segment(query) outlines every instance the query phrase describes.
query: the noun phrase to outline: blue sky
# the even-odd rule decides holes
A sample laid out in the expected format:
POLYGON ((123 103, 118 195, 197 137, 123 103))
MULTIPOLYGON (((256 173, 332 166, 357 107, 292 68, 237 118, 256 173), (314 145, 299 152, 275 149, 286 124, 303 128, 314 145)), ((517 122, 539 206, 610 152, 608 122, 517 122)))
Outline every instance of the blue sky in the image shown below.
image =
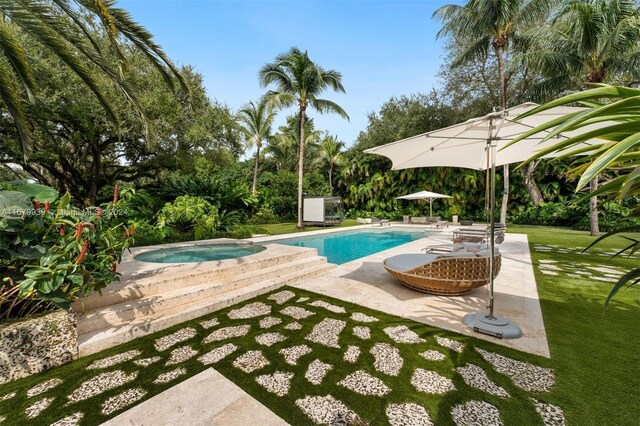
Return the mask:
MULTIPOLYGON (((351 145, 360 131, 366 129, 368 113, 379 109, 382 103, 392 96, 428 91, 437 83, 436 74, 442 61, 442 40, 435 40, 440 24, 431 18, 433 11, 446 2, 425 0, 402 1, 362 0, 341 0, 331 1, 309 0, 288 1, 274 0, 253 1, 243 0, 125 0, 117 4, 130 12, 136 20, 150 30, 172 60, 181 65, 191 64, 202 74, 210 97, 228 105, 235 110, 248 101, 257 99, 266 91, 258 85, 257 73, 262 65, 273 60, 276 55, 294 46, 307 50, 312 60, 326 68, 342 72, 346 95, 327 92, 325 97, 338 102, 351 117, 350 123, 335 115, 321 115, 311 111, 317 128, 338 135, 347 145, 351 145)), ((276 124, 281 124, 291 111, 282 111, 276 124)))

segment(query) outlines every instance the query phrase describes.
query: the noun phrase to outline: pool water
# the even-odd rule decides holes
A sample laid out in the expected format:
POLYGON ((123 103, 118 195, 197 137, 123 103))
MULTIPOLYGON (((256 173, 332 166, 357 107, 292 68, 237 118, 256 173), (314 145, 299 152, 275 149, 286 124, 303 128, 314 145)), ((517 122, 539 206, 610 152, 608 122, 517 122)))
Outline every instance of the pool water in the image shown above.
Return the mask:
POLYGON ((272 241, 272 243, 312 248, 317 248, 319 256, 326 256, 329 263, 341 264, 413 241, 429 236, 423 231, 414 232, 393 230, 385 231, 370 231, 358 230, 360 231, 340 232, 272 241))
POLYGON ((202 245, 197 245, 156 250, 140 254, 134 257, 138 260, 147 262, 166 263, 189 263, 228 259, 246 256, 263 251, 266 247, 250 245, 226 244, 204 244, 202 245))

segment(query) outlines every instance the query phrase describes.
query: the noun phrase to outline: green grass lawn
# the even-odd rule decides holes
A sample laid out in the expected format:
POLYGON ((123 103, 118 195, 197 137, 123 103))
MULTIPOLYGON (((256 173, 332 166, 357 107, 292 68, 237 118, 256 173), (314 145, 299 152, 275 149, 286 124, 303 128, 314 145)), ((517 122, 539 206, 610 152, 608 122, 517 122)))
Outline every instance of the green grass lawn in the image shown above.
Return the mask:
MULTIPOLYGON (((105 351, 38 375, 0 386, 0 418, 5 417, 4 424, 48 424, 77 412, 85 413, 82 424, 98 424, 123 411, 124 407, 108 415, 100 414, 103 403, 129 389, 144 389, 142 401, 207 368, 197 358, 230 342, 239 348, 212 366, 290 423, 296 425, 312 424, 295 402, 308 395, 324 396, 329 394, 341 401, 372 425, 387 424, 385 410, 389 403, 415 402, 426 408, 433 422, 439 425, 453 424, 452 407, 470 400, 484 400, 498 407, 504 425, 542 425, 531 398, 562 407, 569 425, 636 425, 638 418, 638 387, 640 379, 640 288, 621 291, 605 312, 602 306, 613 283, 578 276, 575 272, 585 271, 590 267, 623 269, 637 266, 638 258, 607 258, 602 251, 618 247, 622 240, 613 239, 584 255, 577 253, 594 239, 583 232, 553 228, 512 225, 508 231, 528 234, 551 357, 547 359, 509 349, 495 344, 382 313, 323 296, 295 289, 296 297, 280 305, 264 296, 105 351), (556 383, 550 392, 532 392, 521 389, 507 376, 499 373, 476 351, 478 347, 539 366, 553 368, 556 383), (117 371, 137 374, 135 380, 86 400, 67 405, 68 397, 83 382, 102 373, 117 371), (364 396, 336 384, 358 369, 382 380, 390 390, 385 396, 364 396), (410 382, 416 368, 434 371, 452 380, 457 390, 435 395, 417 391, 410 382), (481 367, 491 381, 508 392, 512 397, 505 398, 489 394, 466 384, 455 369, 470 363, 481 367), (339 340, 340 348, 332 348, 304 339, 325 316, 346 322, 339 340), (404 364, 396 377, 376 370, 371 349, 375 343, 385 343, 398 349, 404 364), (232 310, 257 300, 271 307, 270 316, 279 318, 283 322, 268 329, 261 329, 259 323, 262 318, 230 319, 227 314, 232 310), (293 373, 288 393, 282 397, 269 392, 256 381, 257 377, 277 372, 293 373), (233 366, 234 360, 249 350, 260 350, 270 364, 249 374, 233 366), (406 325, 426 341, 416 344, 396 343, 384 331, 385 327, 406 325), (194 336, 161 352, 153 348, 156 339, 187 327, 194 329, 194 336), (244 324, 251 325, 247 335, 226 340, 204 343, 204 338, 217 329, 244 324), (134 359, 104 369, 86 370, 87 366, 96 360, 131 350, 141 351, 134 359), (307 367, 316 359, 333 366, 320 385, 310 384, 305 378, 307 367), (280 312, 286 306, 300 306, 315 314, 299 321, 303 328, 295 331, 285 329, 293 320, 280 312), (287 363, 279 350, 305 344, 313 351, 301 357, 295 366, 287 363), (199 354, 176 365, 165 366, 172 350, 188 345, 199 354), (37 396, 27 397, 28 389, 53 378, 62 378, 63 383, 37 396), (34 419, 26 419, 25 409, 43 398, 56 398, 34 419), (288 338, 269 347, 257 344, 256 336, 273 332, 280 333, 288 338), (435 336, 445 336, 464 343, 464 351, 458 353, 437 344, 435 336), (348 346, 358 346, 362 352, 356 364, 345 363, 343 356, 348 346), (185 369, 183 375, 167 383, 154 383, 157 377, 177 368, 185 369), (308 305, 315 299, 346 308, 347 313, 331 312, 322 307, 308 305), (380 319, 373 323, 358 323, 350 319, 351 312, 361 312, 380 319), (446 355, 443 361, 429 361, 418 354, 426 350, 434 350, 446 355), (369 326, 371 337, 364 341, 353 334, 353 326, 369 326), (162 359, 144 369, 133 361, 158 356, 162 359), (221 323, 206 331, 200 323, 213 317, 221 323), (297 301, 299 296, 309 297, 308 301, 297 301), (540 269, 551 263, 555 269, 540 269), (2 399, 15 392, 14 398, 2 399)), ((604 273, 593 271, 593 276, 607 279, 604 273)), ((296 225, 279 225, 282 230, 296 225)))
POLYGON ((270 235, 277 235, 298 232, 306 232, 310 231, 335 228, 352 226, 356 225, 355 219, 346 219, 342 221, 340 225, 323 227, 319 226, 312 226, 306 227, 302 229, 297 229, 296 223, 286 223, 270 224, 260 225, 260 227, 266 229, 270 235))

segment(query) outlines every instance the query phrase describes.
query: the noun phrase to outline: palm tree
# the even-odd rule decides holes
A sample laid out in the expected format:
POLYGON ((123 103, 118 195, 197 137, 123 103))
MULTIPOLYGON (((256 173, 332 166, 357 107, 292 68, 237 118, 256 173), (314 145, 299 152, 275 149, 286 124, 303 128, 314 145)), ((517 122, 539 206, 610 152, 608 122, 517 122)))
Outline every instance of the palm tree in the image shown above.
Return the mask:
MULTIPOLYGON (((299 110, 299 117, 300 141, 305 141, 304 130, 306 111, 308 106, 321 113, 335 112, 346 119, 350 119, 347 114, 338 104, 329 100, 318 98, 325 90, 329 89, 344 93, 345 91, 341 81, 342 74, 334 70, 326 70, 312 61, 309 57, 307 52, 294 47, 290 51, 278 55, 273 63, 269 63, 263 66, 259 73, 260 83, 265 87, 275 83, 276 90, 270 90, 265 96, 275 107, 282 108, 297 105, 299 110)), ((302 219, 302 200, 304 168, 304 143, 300 143, 298 157, 298 217, 297 228, 303 228, 302 219)))
POLYGON ((344 142, 339 141, 336 136, 328 136, 322 140, 320 144, 318 162, 328 165, 328 176, 330 195, 333 193, 333 169, 343 163, 343 157, 342 152, 345 146, 344 142))
MULTIPOLYGON (((533 37, 537 47, 524 58, 537 67, 546 78, 532 88, 532 96, 538 99, 547 100, 556 94, 569 90, 583 90, 590 83, 617 82, 631 79, 637 81, 640 77, 640 9, 635 1, 623 0, 569 0, 562 5, 549 26, 542 29, 533 37)), ((591 235, 599 235, 597 196, 592 196, 589 201, 591 235)), ((598 175, 594 175, 590 183, 591 191, 598 189, 598 175)))
MULTIPOLYGON (((500 108, 504 110, 507 106, 507 99, 505 69, 505 53, 512 45, 518 41, 519 33, 529 28, 534 24, 541 21, 548 13, 551 0, 469 0, 466 5, 446 5, 441 7, 434 12, 433 16, 444 23, 437 37, 452 36, 456 42, 463 43, 466 48, 453 62, 451 66, 456 67, 476 59, 486 57, 491 49, 495 55, 497 60, 500 108)), ((504 185, 500 221, 505 224, 509 192, 509 165, 504 165, 503 170, 504 185)), ((543 198, 533 179, 525 176, 525 181, 534 204, 543 198)))
POLYGON ((97 98, 111 121, 118 124, 118 116, 104 94, 91 70, 95 68, 108 77, 122 92, 139 114, 146 126, 145 115, 134 89, 124 76, 128 61, 121 41, 126 40, 128 47, 138 49, 149 59, 170 87, 174 88, 176 80, 184 91, 189 91, 178 71, 159 46, 155 44, 150 33, 134 21, 126 11, 113 6, 113 2, 108 0, 55 0, 47 2, 0 0, 0 54, 0 96, 15 124, 21 140, 25 157, 28 156, 31 138, 31 126, 26 117, 22 92, 30 102, 37 102, 37 84, 34 79, 32 69, 21 40, 35 41, 50 50, 84 82, 97 98), (102 35, 108 39, 111 48, 109 53, 102 51, 97 40, 102 35), (106 54, 114 53, 117 60, 115 67, 106 54), (93 29, 97 23, 102 31, 98 35, 93 29))
POLYGON ((248 146, 251 147, 255 145, 256 149, 252 188, 252 192, 255 196, 256 190, 256 186, 259 164, 260 152, 263 140, 268 140, 271 135, 271 129, 272 123, 275 117, 275 113, 272 108, 268 105, 265 99, 262 99, 257 105, 252 101, 241 109, 238 114, 242 129, 245 134, 248 146))
MULTIPOLYGON (((289 161, 292 155, 295 158, 300 151, 300 145, 299 116, 289 117, 289 123, 293 127, 285 126, 280 127, 280 132, 274 135, 270 150, 271 153, 281 156, 285 156, 285 162, 292 167, 299 168, 299 160, 292 163, 289 161)), ((313 119, 306 119, 303 130, 304 140, 303 149, 307 158, 311 147, 312 154, 317 149, 322 131, 314 130, 313 119)))

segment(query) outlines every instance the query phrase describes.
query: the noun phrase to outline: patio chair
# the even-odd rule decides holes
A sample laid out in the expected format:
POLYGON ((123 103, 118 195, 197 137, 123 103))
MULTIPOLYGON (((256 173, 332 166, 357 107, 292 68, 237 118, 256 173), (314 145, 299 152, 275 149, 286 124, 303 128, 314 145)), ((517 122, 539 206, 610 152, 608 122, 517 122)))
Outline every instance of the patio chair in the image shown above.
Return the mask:
MULTIPOLYGON (((468 294, 471 290, 489 284, 489 250, 485 249, 477 253, 464 252, 420 254, 403 254, 391 257, 384 261, 384 267, 390 274, 399 280, 407 287, 425 293, 448 296, 458 296, 468 294)), ((501 267, 501 253, 496 249, 494 253, 494 279, 498 274, 501 267)))
MULTIPOLYGON (((485 228, 461 228, 453 231, 453 243, 473 242, 476 243, 487 242, 489 235, 491 232, 490 225, 485 228)), ((500 244, 504 241, 506 229, 506 225, 502 224, 494 224, 495 236, 495 243, 500 244)))
POLYGON ((378 224, 382 227, 385 223, 386 224, 389 226, 390 226, 390 221, 386 219, 380 219, 372 215, 371 220, 372 225, 378 224))

